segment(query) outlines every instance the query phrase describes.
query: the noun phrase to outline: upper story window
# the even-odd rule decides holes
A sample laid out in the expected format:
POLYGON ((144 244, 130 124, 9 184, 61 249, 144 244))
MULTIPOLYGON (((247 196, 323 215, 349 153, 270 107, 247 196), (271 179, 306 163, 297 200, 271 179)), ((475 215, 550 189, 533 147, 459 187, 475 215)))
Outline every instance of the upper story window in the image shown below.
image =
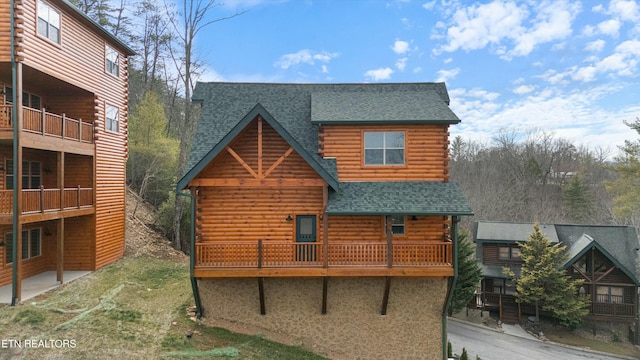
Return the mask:
MULTIPOLYGON (((34 161, 22 161, 22 189, 38 189, 42 183, 42 166, 40 162, 34 161)), ((12 160, 7 160, 5 169, 6 175, 6 190, 12 190, 13 186, 14 168, 12 160)))
MULTIPOLYGON (((41 109, 42 104, 41 97, 37 95, 26 92, 22 92, 22 104, 24 107, 28 107, 36 109, 41 109)), ((5 104, 13 104, 13 89, 7 86, 5 89, 5 104)))
POLYGON ((521 252, 519 247, 509 247, 503 246, 505 247, 499 247, 499 259, 502 260, 520 260, 521 258, 521 252))
POLYGON ((60 45, 60 24, 61 20, 60 13, 51 6, 42 0, 38 0, 38 34, 60 45))
POLYGON ((119 109, 116 107, 110 105, 106 105, 105 109, 106 115, 106 122, 105 126, 106 130, 114 132, 118 132, 118 127, 119 109))
POLYGON ((119 53, 114 49, 107 45, 106 44, 105 50, 106 72, 113 75, 117 77, 119 74, 119 53))
POLYGON ((366 131, 364 134, 364 165, 380 165, 384 166, 405 165, 405 135, 403 131, 391 132, 382 132, 366 131))

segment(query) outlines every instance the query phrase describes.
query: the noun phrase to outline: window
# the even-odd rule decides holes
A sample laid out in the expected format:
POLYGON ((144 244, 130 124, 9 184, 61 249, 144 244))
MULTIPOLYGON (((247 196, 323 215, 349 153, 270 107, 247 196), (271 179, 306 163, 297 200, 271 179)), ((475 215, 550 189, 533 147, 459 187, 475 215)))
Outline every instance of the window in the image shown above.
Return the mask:
POLYGON ((106 64, 106 72, 113 75, 117 77, 119 74, 119 53, 114 49, 107 45, 106 46, 105 50, 106 64))
POLYGON ((364 132, 364 165, 404 165, 404 149, 405 137, 404 132, 364 132))
MULTIPOLYGON (((392 234, 395 235, 404 235, 405 233, 405 217, 403 216, 397 216, 393 215, 395 216, 389 216, 391 219, 391 225, 392 234)), ((386 229, 387 231, 386 222, 384 225, 385 231, 385 235, 387 234, 386 229)))
POLYGON ((624 292, 622 287, 602 286, 596 286, 596 294, 597 302, 612 303, 618 304, 622 304, 624 299, 623 294, 624 292))
MULTIPOLYGON (((40 256, 42 247, 41 240, 41 228, 34 228, 32 229, 22 231, 22 260, 26 260, 32 258, 40 256)), ((5 264, 12 264, 13 240, 12 233, 7 233, 5 239, 6 248, 5 255, 5 264)))
POLYGON ((119 109, 115 107, 108 105, 106 105, 106 122, 105 126, 106 130, 114 132, 118 132, 118 117, 119 109))
MULTIPOLYGON (((37 95, 31 94, 27 92, 22 92, 22 105, 26 107, 30 107, 36 109, 41 109, 41 97, 37 95)), ((5 104, 13 104, 13 89, 10 87, 5 87, 5 104)))
POLYGON ((502 246, 500 247, 499 248, 499 253, 498 255, 500 260, 517 260, 521 259, 521 255, 520 248, 518 247, 512 247, 502 246))
POLYGON ((60 45, 60 13, 52 7, 43 1, 39 0, 38 3, 38 34, 60 45))
MULTIPOLYGON (((41 178, 42 177, 41 164, 40 162, 30 161, 22 161, 22 189, 38 189, 42 183, 41 178)), ((6 160, 6 190, 13 190, 13 184, 14 168, 12 160, 6 160)))

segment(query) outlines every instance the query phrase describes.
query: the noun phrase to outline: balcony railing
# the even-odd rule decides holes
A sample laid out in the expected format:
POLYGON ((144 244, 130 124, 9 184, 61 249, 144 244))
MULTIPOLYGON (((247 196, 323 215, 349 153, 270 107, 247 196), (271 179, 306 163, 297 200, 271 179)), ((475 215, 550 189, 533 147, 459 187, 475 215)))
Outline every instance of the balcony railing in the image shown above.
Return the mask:
POLYGON ((253 268, 257 269, 274 268, 319 268, 323 267, 334 268, 365 267, 415 267, 452 266, 452 242, 427 243, 417 242, 393 244, 389 255, 387 243, 329 243, 325 253, 323 243, 291 243, 259 241, 253 243, 235 242, 196 243, 195 266, 201 268, 231 269, 238 268, 253 268))
POLYGON ((607 315, 627 317, 634 317, 636 314, 636 304, 615 303, 603 302, 595 302, 591 304, 590 313, 594 315, 607 315))
MULTIPOLYGON (((93 124, 61 115, 50 113, 44 109, 40 110, 26 107, 23 107, 23 123, 22 130, 33 133, 43 134, 42 135, 77 141, 85 143, 93 143, 93 124)), ((0 105, 0 129, 12 129, 12 105, 0 105)))
MULTIPOLYGON (((22 214, 40 213, 63 210, 79 209, 93 206, 93 188, 82 188, 82 187, 59 189, 46 189, 42 187, 39 189, 28 189, 22 190, 22 214)), ((0 214, 9 214, 13 213, 13 190, 2 190, 0 193, 0 214)))

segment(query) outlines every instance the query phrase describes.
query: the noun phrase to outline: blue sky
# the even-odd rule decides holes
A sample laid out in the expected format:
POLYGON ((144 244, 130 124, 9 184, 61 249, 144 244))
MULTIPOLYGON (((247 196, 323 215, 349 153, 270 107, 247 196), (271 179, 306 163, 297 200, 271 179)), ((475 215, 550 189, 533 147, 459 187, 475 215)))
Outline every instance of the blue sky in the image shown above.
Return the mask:
POLYGON ((420 82, 445 81, 450 94, 452 109, 463 121, 450 129, 452 135, 487 143, 501 129, 523 133, 535 129, 550 131, 577 144, 608 149, 613 156, 625 139, 635 140, 639 135, 622 123, 640 118, 640 2, 623 0, 603 1, 526 1, 386 0, 224 0, 224 5, 211 12, 211 18, 224 16, 236 10, 248 10, 240 16, 210 25, 195 39, 198 55, 209 67, 201 79, 205 81, 350 83, 355 82, 420 82))

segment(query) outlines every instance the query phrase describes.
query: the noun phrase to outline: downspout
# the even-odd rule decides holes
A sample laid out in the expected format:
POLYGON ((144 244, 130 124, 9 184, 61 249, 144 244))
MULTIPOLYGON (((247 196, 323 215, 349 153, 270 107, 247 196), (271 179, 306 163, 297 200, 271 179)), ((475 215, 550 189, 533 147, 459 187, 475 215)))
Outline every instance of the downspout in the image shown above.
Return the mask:
POLYGON ((458 245, 457 228, 459 220, 457 216, 452 216, 452 228, 453 250, 452 259, 454 271, 453 277, 449 279, 449 286, 448 286, 446 298, 442 314, 442 356, 443 360, 448 360, 447 351, 448 347, 447 334, 447 324, 448 310, 451 304, 453 297, 453 293, 457 283, 458 277, 458 261, 457 257, 458 249, 458 245))
POLYGON ((12 111, 13 133, 13 162, 14 166, 13 187, 13 197, 12 236, 12 298, 11 305, 16 307, 19 296, 17 293, 18 274, 17 262, 17 241, 18 237, 17 233, 18 225, 18 194, 18 179, 21 175, 16 173, 15 169, 18 162, 18 137, 17 98, 17 74, 15 52, 15 17, 14 0, 10 0, 10 44, 12 80, 12 111))
POLYGON ((178 190, 176 195, 187 197, 189 198, 191 203, 190 210, 191 223, 190 230, 190 277, 193 295, 194 297, 196 309, 196 318, 199 319, 202 317, 202 309, 199 292, 197 280, 194 276, 195 262, 195 199, 192 193, 185 193, 178 190))

